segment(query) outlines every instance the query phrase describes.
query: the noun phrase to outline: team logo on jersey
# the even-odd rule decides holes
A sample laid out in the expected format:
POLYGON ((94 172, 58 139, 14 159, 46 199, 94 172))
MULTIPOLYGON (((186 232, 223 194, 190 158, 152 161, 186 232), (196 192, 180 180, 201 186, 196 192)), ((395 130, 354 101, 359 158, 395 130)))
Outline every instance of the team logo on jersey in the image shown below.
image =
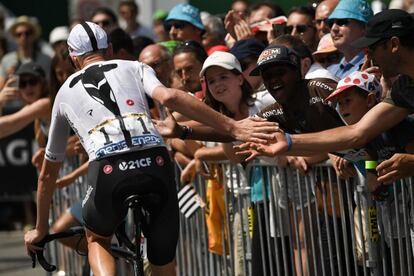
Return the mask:
POLYGON ((90 116, 92 116, 93 109, 91 109, 87 111, 87 114, 90 116))
POLYGON ((131 106, 134 105, 134 101, 131 99, 129 99, 126 101, 127 105, 131 106))
POLYGON ((110 165, 105 165, 103 169, 103 172, 106 174, 110 174, 113 170, 112 166, 110 165))
POLYGON ((122 171, 124 171, 128 169, 128 165, 127 162, 123 161, 124 162, 119 163, 119 169, 122 171))
POLYGON ((158 166, 163 166, 164 164, 164 158, 161 156, 157 156, 155 160, 158 166))

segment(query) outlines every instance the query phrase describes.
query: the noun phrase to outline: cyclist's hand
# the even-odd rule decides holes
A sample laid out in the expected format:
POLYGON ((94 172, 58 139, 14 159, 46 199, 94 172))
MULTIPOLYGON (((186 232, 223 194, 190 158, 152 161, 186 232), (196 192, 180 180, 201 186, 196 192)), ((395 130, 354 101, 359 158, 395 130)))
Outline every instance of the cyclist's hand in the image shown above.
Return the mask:
POLYGON ((30 230, 25 234, 24 238, 26 249, 27 254, 30 256, 32 256, 36 251, 43 250, 43 248, 34 245, 34 244, 42 240, 46 233, 42 233, 37 230, 38 229, 32 229, 34 230, 30 230))
POLYGON ((35 166, 40 172, 42 164, 44 159, 45 149, 46 148, 39 148, 37 152, 33 155, 32 160, 31 159, 33 166, 35 166))

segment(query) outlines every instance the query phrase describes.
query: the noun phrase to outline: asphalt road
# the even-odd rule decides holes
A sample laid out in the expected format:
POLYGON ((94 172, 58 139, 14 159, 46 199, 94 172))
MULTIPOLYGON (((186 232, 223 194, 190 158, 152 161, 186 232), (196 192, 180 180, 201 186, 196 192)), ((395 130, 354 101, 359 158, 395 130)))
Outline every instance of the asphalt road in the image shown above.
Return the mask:
POLYGON ((39 267, 36 267, 36 269, 31 269, 31 259, 26 255, 24 247, 23 238, 23 232, 19 231, 13 231, 9 232, 0 232, 0 276, 21 276, 28 275, 35 276, 46 275, 46 272, 39 267))

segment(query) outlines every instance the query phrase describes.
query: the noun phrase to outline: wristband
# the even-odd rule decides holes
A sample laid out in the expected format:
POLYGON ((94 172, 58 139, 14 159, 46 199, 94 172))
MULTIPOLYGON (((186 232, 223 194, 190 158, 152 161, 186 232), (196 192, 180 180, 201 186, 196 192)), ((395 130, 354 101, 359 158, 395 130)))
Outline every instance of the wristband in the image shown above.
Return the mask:
POLYGON ((289 133, 285 133, 285 137, 287 141, 288 146, 287 151, 290 151, 292 147, 292 142, 291 135, 289 133))
POLYGON ((192 137, 193 129, 191 127, 183 126, 182 125, 182 129, 183 131, 180 137, 180 139, 184 140, 187 139, 191 138, 192 137))

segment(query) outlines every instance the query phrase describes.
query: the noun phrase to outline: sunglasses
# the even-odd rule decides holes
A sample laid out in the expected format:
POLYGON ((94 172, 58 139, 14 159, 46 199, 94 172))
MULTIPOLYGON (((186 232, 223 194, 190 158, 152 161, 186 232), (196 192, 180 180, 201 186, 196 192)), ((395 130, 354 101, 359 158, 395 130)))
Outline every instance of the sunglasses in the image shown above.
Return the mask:
POLYGON ((349 19, 334 19, 332 20, 326 20, 325 22, 331 29, 334 24, 335 24, 341 27, 349 25, 350 21, 349 19))
POLYGON ((309 25, 292 25, 290 26, 286 26, 285 29, 285 33, 290 34, 291 34, 294 29, 296 29, 297 32, 301 34, 305 32, 306 32, 306 31, 309 27, 313 27, 309 25))
POLYGON ((104 20, 100 21, 95 21, 94 23, 102 27, 107 27, 111 25, 111 21, 109 20, 104 20))
POLYGON ((25 31, 21 32, 15 33, 15 36, 18 37, 22 37, 24 35, 26 37, 27 37, 31 36, 33 32, 31 31, 25 31))
POLYGON ((187 26, 189 25, 189 23, 183 22, 170 22, 172 23, 167 23, 165 26, 166 30, 169 32, 171 29, 173 27, 178 30, 182 30, 183 29, 187 26))
POLYGON ((338 54, 331 54, 326 56, 314 58, 320 63, 323 64, 333 63, 337 63, 339 61, 340 57, 340 55, 338 54))
POLYGON ((326 22, 326 18, 324 19, 316 19, 315 22, 316 25, 321 25, 321 24, 326 22))
POLYGON ((35 78, 31 78, 27 79, 20 79, 19 82, 19 87, 20 89, 24 89, 25 87, 29 85, 30 86, 34 86, 38 84, 39 83, 39 79, 35 78))

